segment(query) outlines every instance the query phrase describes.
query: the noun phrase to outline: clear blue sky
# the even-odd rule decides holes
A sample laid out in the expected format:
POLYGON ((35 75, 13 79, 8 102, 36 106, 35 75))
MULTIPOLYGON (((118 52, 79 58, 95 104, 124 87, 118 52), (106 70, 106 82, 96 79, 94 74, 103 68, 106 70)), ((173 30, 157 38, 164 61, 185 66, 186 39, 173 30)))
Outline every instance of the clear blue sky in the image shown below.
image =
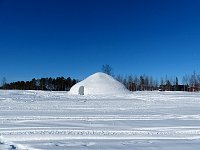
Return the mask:
POLYGON ((158 77, 167 75, 172 76, 176 75, 180 76, 191 73, 195 70, 198 74, 200 70, 200 0, 99 0, 18 0, 0 0, 0 55, 1 53, 0 74, 1 79, 4 75, 8 81, 25 80, 29 80, 33 78, 46 77, 68 76, 81 79, 95 72, 100 71, 103 64, 108 64, 112 66, 115 74, 146 74, 158 77))

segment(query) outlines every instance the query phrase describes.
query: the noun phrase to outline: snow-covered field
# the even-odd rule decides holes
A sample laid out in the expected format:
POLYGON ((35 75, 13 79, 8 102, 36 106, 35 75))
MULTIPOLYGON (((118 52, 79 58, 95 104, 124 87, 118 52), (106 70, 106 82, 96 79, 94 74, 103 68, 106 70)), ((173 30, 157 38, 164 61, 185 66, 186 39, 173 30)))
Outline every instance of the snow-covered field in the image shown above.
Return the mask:
POLYGON ((71 95, 66 92, 21 91, 0 91, 0 150, 15 149, 26 150, 45 149, 49 150, 82 149, 102 149, 106 150, 117 149, 152 150, 156 149, 161 150, 170 150, 174 149, 189 150, 200 149, 200 93, 176 92, 134 92, 128 95, 108 96, 79 96, 71 95))

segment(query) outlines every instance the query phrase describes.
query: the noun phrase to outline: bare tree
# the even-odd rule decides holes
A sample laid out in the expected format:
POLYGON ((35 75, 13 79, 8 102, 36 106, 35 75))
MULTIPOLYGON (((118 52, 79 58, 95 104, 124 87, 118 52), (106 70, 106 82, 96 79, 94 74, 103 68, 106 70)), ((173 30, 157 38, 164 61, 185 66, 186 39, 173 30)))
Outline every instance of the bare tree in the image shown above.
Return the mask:
POLYGON ((103 72, 109 75, 113 76, 113 71, 112 73, 113 70, 111 66, 107 64, 106 64, 102 66, 102 72, 103 72))
POLYGON ((4 90, 5 88, 5 84, 6 86, 7 81, 6 77, 3 77, 2 80, 2 86, 4 90))
POLYGON ((153 81, 153 85, 156 91, 157 90, 160 88, 158 88, 159 84, 158 79, 156 79, 153 81))
POLYGON ((135 90, 134 89, 133 83, 133 79, 132 75, 129 75, 128 78, 128 89, 131 91, 135 90))
POLYGON ((128 90, 128 82, 127 75, 123 80, 124 87, 125 86, 128 90))
POLYGON ((187 75, 183 76, 182 81, 183 84, 185 85, 189 85, 189 77, 190 76, 187 75))
POLYGON ((136 75, 134 77, 134 81, 136 88, 135 90, 138 91, 138 88, 140 84, 140 81, 136 75))
POLYGON ((122 83, 123 83, 123 76, 121 75, 117 75, 115 78, 116 80, 122 83))
POLYGON ((144 76, 144 87, 145 89, 143 90, 149 90, 149 77, 145 75, 144 76))
POLYGON ((197 76, 195 70, 191 76, 190 81, 190 86, 197 86, 197 76))
POLYGON ((160 81, 160 85, 164 85, 164 81, 162 77, 161 77, 160 81))
POLYGON ((154 77, 150 76, 149 81, 150 90, 152 91, 153 89, 153 78, 154 77))

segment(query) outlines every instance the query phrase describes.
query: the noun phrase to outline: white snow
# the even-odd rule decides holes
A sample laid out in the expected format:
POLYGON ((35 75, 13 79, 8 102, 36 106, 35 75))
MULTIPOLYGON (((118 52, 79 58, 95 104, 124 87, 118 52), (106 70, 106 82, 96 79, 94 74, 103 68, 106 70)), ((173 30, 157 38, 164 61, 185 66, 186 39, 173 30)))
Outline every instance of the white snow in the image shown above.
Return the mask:
POLYGON ((71 88, 69 93, 72 94, 79 94, 79 89, 80 87, 84 87, 84 95, 113 95, 126 94, 130 93, 125 87, 125 86, 116 80, 112 77, 104 73, 98 72, 88 77, 84 80, 78 83, 71 88))
POLYGON ((70 149, 74 150, 83 149, 101 149, 110 150, 115 149, 158 150, 162 149, 167 150, 175 149, 188 150, 200 149, 200 93, 176 92, 136 92, 126 95, 85 95, 85 96, 69 94, 65 92, 24 91, 8 91, 0 90, 0 150, 59 150, 70 149))

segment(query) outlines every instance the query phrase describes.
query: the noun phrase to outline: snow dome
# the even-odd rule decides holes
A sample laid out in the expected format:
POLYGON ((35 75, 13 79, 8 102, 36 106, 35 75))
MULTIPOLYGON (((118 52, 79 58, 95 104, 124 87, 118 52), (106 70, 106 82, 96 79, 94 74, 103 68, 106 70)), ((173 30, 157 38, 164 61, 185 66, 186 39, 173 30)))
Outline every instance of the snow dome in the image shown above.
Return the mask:
POLYGON ((125 94, 130 93, 123 84, 122 84, 116 80, 112 77, 104 73, 98 72, 88 77, 84 80, 76 84, 71 88, 69 92, 70 94, 83 95, 110 95, 125 94))

